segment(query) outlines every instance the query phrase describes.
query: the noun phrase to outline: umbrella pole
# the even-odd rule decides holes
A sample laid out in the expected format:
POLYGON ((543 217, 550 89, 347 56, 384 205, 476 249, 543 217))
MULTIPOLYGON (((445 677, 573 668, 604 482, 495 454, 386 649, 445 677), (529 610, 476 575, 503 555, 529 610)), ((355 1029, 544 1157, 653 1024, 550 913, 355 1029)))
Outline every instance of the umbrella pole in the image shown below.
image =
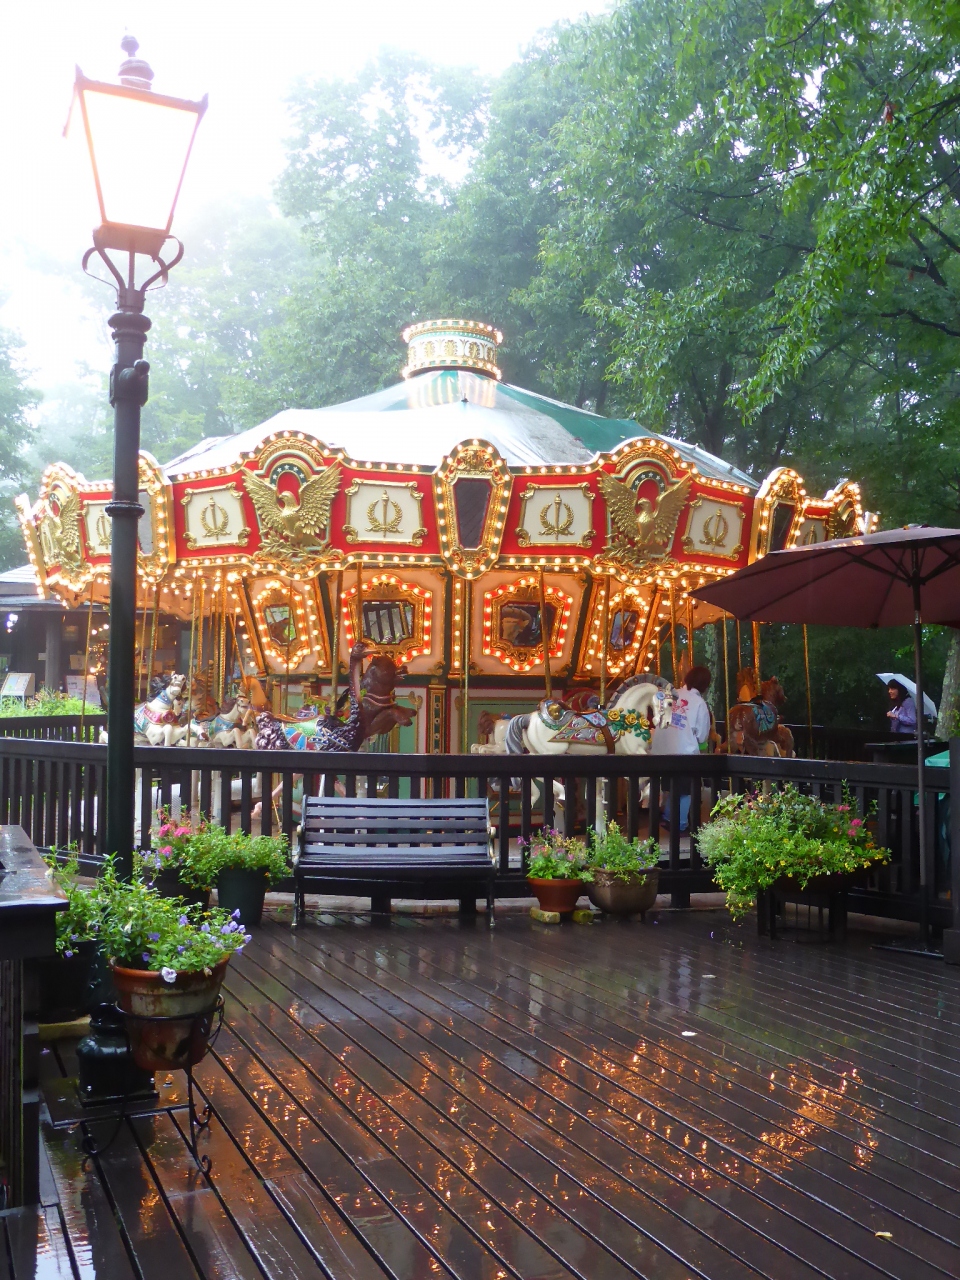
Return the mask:
POLYGON ((811 685, 808 640, 808 629, 805 622, 802 627, 804 662, 806 689, 806 696, 808 731, 808 757, 813 758, 813 731, 811 685))
POLYGON ((912 550, 912 580, 914 611, 913 631, 914 635, 917 726, 918 829, 920 868, 920 904, 919 917, 921 948, 928 951, 930 942, 929 927, 928 840, 925 787, 924 728, 924 701, 922 663, 922 630, 919 562, 917 552, 912 550))

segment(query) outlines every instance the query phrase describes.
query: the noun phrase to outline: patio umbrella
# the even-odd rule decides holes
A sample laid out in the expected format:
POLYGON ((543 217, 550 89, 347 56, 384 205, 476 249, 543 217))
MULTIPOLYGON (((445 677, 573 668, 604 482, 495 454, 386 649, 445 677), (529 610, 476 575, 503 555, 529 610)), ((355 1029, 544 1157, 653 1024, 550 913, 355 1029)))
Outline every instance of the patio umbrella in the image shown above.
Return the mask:
MULTIPOLYGON (((904 625, 913 626, 915 658, 915 696, 918 706, 924 705, 922 659, 922 622, 960 625, 960 530, 912 526, 771 553, 727 578, 693 592, 694 596, 721 607, 741 620, 869 628, 904 625)), ((919 715, 917 728, 918 808, 920 856, 920 927, 923 950, 928 950, 929 934, 928 903, 930 854, 924 795, 925 772, 923 715, 919 715)))
MULTIPOLYGON (((886 685, 893 681, 899 683, 916 702, 916 685, 914 681, 901 673, 893 672, 876 673, 878 679, 886 685)), ((924 693, 924 712, 927 718, 936 719, 938 714, 936 705, 928 694, 924 693)))

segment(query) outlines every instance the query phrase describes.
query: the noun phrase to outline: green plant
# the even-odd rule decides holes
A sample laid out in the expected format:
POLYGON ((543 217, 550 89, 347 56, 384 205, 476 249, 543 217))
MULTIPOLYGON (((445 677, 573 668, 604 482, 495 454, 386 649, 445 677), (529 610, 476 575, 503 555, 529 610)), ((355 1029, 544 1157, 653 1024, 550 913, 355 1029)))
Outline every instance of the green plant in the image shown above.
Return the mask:
POLYGON ((551 828, 544 828, 528 842, 520 841, 528 855, 527 876, 536 879, 577 879, 587 882, 593 881, 593 873, 589 865, 586 845, 581 839, 564 836, 551 828))
POLYGON ((287 836, 256 836, 236 833, 228 836, 218 845, 215 856, 220 860, 217 870, 239 869, 262 872, 271 883, 276 883, 291 873, 287 836))
POLYGON ((629 840, 615 821, 610 820, 603 832, 591 831, 590 835, 589 864, 593 871, 605 871, 620 880, 627 881, 637 874, 658 865, 660 855, 659 843, 652 837, 642 841, 639 837, 629 840))
POLYGON ((83 885, 78 882, 79 868, 79 857, 75 848, 69 848, 67 858, 61 863, 55 854, 50 854, 45 859, 49 868, 48 875, 66 896, 68 905, 66 910, 56 913, 56 943, 57 953, 69 960, 82 943, 97 940, 99 933, 101 904, 94 885, 83 885))
POLYGON ((205 913, 196 907, 184 909, 175 899, 161 897, 149 886, 137 880, 129 883, 118 880, 111 861, 106 867, 94 890, 99 908, 99 940, 104 954, 110 962, 122 967, 160 972, 171 983, 179 972, 210 971, 221 960, 242 949, 249 938, 235 918, 216 908, 205 913))
POLYGON ((889 851, 876 846, 865 819, 858 816, 846 788, 841 804, 827 804, 797 791, 791 784, 765 795, 731 795, 720 799, 711 813, 711 822, 702 828, 697 838, 701 855, 713 870, 715 880, 727 895, 727 904, 734 917, 742 916, 753 904, 758 890, 768 888, 783 876, 795 879, 802 888, 816 876, 838 873, 851 873, 889 860, 889 851))
POLYGON ((175 822, 166 811, 160 811, 161 822, 155 833, 153 846, 138 855, 138 869, 148 880, 154 880, 158 874, 166 872, 175 875, 184 885, 193 889, 207 890, 212 887, 223 864, 224 850, 231 838, 222 828, 203 822, 192 825, 188 822, 175 822))
MULTIPOLYGON (((48 716, 57 715, 82 715, 84 708, 82 699, 41 686, 35 696, 25 701, 9 697, 0 699, 0 717, 48 716)), ((87 713, 94 714, 98 708, 92 708, 88 702, 86 706, 87 713)))

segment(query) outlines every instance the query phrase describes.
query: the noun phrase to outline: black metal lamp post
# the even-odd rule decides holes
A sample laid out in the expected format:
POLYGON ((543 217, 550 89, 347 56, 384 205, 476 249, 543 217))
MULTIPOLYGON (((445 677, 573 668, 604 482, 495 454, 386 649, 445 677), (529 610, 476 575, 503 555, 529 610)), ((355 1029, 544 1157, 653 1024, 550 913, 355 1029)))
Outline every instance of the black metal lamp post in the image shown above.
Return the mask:
POLYGON ((120 84, 90 81, 77 68, 74 103, 79 108, 89 150, 101 221, 82 263, 85 272, 95 254, 107 267, 117 291, 118 310, 109 320, 116 344, 116 359, 110 376, 110 401, 115 410, 114 484, 112 500, 105 510, 112 519, 110 619, 107 726, 108 730, 106 848, 117 855, 118 872, 125 878, 131 877, 134 836, 134 796, 135 624, 137 589, 138 522, 143 512, 139 499, 140 413, 147 400, 149 365, 141 358, 150 321, 143 313, 146 291, 165 284, 170 269, 181 260, 184 246, 169 233, 196 130, 208 104, 156 94, 150 89, 154 73, 146 62, 136 57, 138 42, 127 35, 120 44, 127 56, 120 68, 120 84), (148 277, 137 285, 138 256, 149 260, 148 277), (175 252, 168 262, 161 256, 169 240, 175 252), (119 267, 110 253, 119 254, 119 267))

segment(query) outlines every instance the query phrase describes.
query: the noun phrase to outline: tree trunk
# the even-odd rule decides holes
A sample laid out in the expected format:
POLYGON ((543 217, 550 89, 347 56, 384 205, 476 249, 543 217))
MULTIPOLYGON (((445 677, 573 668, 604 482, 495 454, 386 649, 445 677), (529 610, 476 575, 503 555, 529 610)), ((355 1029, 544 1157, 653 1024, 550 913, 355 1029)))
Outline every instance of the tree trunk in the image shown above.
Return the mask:
POLYGON ((943 741, 960 734, 960 630, 952 630, 946 665, 936 731, 937 738, 943 741))

